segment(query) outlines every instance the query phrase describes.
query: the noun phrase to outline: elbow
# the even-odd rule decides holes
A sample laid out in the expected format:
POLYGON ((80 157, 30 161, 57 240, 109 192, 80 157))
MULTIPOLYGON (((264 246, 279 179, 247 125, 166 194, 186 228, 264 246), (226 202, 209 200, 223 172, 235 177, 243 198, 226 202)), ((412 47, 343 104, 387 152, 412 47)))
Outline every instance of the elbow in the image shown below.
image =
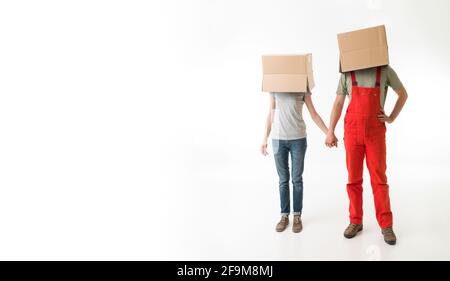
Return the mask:
POLYGON ((400 97, 400 98, 403 103, 407 103, 406 102, 408 98, 408 95, 405 91, 400 97))
POLYGON ((344 106, 344 103, 338 102, 340 103, 336 103, 333 109, 333 111, 339 113, 340 115, 340 111, 341 113, 344 106))
POLYGON ((336 101, 335 106, 336 109, 342 109, 344 105, 344 100, 339 99, 339 100, 336 101))
POLYGON ((403 87, 399 92, 399 96, 402 100, 406 101, 408 98, 408 94, 405 88, 403 87))
POLYGON ((318 120, 319 116, 320 115, 316 112, 315 112, 311 114, 311 118, 314 120, 318 120))
POLYGON ((308 108, 309 110, 309 114, 313 120, 316 120, 319 115, 315 109, 316 108, 308 108))

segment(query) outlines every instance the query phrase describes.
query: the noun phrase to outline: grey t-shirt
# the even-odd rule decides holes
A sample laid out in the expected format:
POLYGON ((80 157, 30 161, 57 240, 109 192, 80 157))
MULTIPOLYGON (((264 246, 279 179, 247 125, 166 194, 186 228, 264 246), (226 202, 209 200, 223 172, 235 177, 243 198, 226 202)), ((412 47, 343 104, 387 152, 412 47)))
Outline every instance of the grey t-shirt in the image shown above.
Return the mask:
POLYGON ((306 136, 306 126, 302 116, 302 110, 306 94, 310 95, 310 92, 304 93, 284 93, 274 92, 269 94, 275 98, 275 109, 273 118, 271 135, 272 139, 289 140, 305 138, 306 136))

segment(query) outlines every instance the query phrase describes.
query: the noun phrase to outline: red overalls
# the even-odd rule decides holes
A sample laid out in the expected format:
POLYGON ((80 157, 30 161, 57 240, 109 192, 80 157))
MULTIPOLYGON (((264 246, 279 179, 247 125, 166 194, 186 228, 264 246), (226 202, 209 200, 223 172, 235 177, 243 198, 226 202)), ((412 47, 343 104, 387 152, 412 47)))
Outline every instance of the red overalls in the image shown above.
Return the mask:
POLYGON ((359 87, 354 72, 351 72, 352 84, 352 96, 344 121, 344 142, 346 150, 346 159, 348 174, 348 179, 347 190, 350 202, 349 210, 350 214, 350 222, 356 224, 362 224, 363 212, 363 190, 362 186, 363 180, 363 167, 364 157, 366 157, 366 163, 370 174, 371 182, 375 205, 377 221, 381 228, 392 227, 392 215, 390 207, 389 190, 386 174, 386 147, 385 136, 386 128, 385 124, 377 119, 377 115, 382 114, 380 103, 380 76, 381 68, 377 66, 376 77, 376 84, 374 88, 369 88, 359 87))

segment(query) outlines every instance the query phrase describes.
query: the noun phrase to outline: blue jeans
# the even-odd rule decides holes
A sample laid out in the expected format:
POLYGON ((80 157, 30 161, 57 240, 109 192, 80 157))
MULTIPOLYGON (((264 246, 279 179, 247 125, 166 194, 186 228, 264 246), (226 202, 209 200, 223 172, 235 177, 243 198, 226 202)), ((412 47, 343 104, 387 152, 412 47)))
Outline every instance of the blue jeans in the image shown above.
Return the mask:
POLYGON ((306 136, 305 138, 292 140, 283 140, 273 139, 272 142, 275 161, 279 179, 280 205, 282 215, 290 215, 290 198, 289 181, 290 177, 289 168, 289 151, 291 155, 292 172, 291 170, 293 189, 293 203, 294 215, 301 215, 303 204, 303 181, 302 176, 304 168, 304 161, 307 144, 306 136))

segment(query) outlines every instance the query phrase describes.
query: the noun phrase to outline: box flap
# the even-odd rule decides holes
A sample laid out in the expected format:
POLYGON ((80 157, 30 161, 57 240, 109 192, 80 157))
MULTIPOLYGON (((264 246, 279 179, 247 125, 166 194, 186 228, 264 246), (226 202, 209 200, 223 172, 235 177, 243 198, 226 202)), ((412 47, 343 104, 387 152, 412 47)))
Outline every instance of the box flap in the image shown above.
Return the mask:
POLYGON ((311 90, 313 89, 315 85, 313 73, 312 64, 312 54, 308 54, 306 59, 307 59, 306 67, 307 75, 307 86, 309 90, 311 90))

